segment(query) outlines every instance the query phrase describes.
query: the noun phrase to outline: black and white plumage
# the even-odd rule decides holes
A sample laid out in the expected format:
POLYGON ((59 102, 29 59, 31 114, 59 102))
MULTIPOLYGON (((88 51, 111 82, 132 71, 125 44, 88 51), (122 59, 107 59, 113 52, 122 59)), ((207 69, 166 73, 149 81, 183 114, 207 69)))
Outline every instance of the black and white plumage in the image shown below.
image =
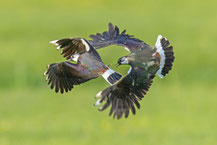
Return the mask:
POLYGON ((82 38, 64 38, 66 39, 57 40, 49 42, 57 46, 57 49, 62 49, 61 55, 62 54, 68 61, 67 61, 59 63, 53 63, 49 65, 48 66, 48 70, 43 74, 45 75, 49 85, 50 85, 51 89, 55 88, 55 91, 58 92, 60 91, 61 93, 70 91, 74 86, 74 85, 78 85, 87 81, 97 78, 101 75, 103 76, 106 81, 112 85, 113 84, 121 78, 122 76, 111 69, 102 62, 101 58, 97 52, 88 42, 88 41, 82 38), (73 61, 77 62, 76 64, 69 62, 69 61, 73 61))
POLYGON ((114 27, 110 22, 109 27, 109 31, 106 31, 101 34, 91 35, 89 36, 93 39, 89 41, 91 45, 98 49, 104 47, 111 45, 115 45, 124 46, 130 53, 129 55, 122 57, 118 60, 118 64, 121 65, 126 64, 131 66, 127 76, 126 76, 116 84, 107 88, 96 95, 96 98, 99 98, 95 105, 100 105, 103 101, 107 102, 103 106, 99 108, 99 111, 105 110, 107 108, 111 105, 111 107, 109 115, 113 115, 114 118, 120 119, 123 115, 127 118, 131 109, 132 114, 136 114, 135 105, 139 110, 140 106, 139 102, 144 96, 148 90, 156 73, 162 78, 162 77, 167 75, 171 69, 174 58, 173 48, 170 44, 168 40, 160 35, 158 36, 157 41, 154 47, 151 46, 136 38, 131 35, 126 34, 125 30, 120 33, 117 26, 114 27))

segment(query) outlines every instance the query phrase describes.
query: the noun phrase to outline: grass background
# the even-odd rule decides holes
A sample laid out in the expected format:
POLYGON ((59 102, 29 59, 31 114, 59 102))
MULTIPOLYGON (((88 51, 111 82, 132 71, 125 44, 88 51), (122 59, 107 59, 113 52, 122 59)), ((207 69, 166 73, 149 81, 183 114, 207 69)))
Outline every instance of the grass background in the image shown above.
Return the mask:
MULTIPOLYGON (((147 1, 141 0, 134 1, 122 0, 85 0, 81 1, 57 0, 34 0, 30 1, 24 0, 1 0, 0 11, 0 67, 0 145, 66 145, 73 144, 82 145, 93 144, 108 145, 139 144, 156 145, 215 145, 217 141, 217 75, 217 51, 216 47, 217 33, 217 1, 213 0, 200 1, 194 0, 184 0, 180 1, 166 0, 162 1, 158 0, 147 1), (81 37, 88 38, 88 35, 106 30, 109 21, 123 29, 150 44, 154 44, 159 33, 165 36, 170 40, 174 48, 176 58, 173 69, 167 77, 163 79, 155 78, 152 87, 141 103, 142 107, 135 116, 130 115, 128 119, 115 120, 107 116, 108 111, 100 112, 93 106, 95 94, 109 85, 101 78, 96 79, 77 87, 69 93, 60 95, 49 89, 42 75, 49 63, 64 61, 54 46, 50 45, 48 41, 66 37, 81 37)), ((128 53, 122 48, 113 46, 98 51, 106 64, 115 64, 118 58, 128 53)), ((115 70, 125 75, 129 67, 123 66, 115 70)))

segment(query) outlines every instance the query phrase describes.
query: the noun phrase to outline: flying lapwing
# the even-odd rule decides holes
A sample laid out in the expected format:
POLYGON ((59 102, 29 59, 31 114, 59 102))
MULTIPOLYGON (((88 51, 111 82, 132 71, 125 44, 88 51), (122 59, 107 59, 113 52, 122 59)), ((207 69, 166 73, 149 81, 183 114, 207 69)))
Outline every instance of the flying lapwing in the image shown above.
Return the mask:
POLYGON ((101 58, 95 49, 90 45, 88 41, 82 38, 66 38, 64 39, 56 40, 49 42, 57 46, 57 49, 62 49, 61 53, 68 61, 57 63, 53 63, 49 65, 48 66, 48 70, 43 74, 45 75, 49 85, 50 85, 51 89, 55 88, 55 91, 58 92, 60 91, 62 93, 70 91, 75 86, 73 85, 78 85, 87 81, 97 78, 101 75, 102 75, 105 80, 112 85, 117 81, 123 76, 121 74, 117 73, 111 69, 103 63, 101 58), (72 61, 77 62, 76 64, 69 62, 72 61))
POLYGON ((91 45, 98 49, 104 47, 111 45, 115 45, 124 46, 130 53, 129 55, 122 57, 118 60, 118 65, 130 65, 131 67, 126 76, 117 83, 113 85, 98 93, 96 96, 98 99, 94 106, 100 105, 104 101, 106 102, 103 106, 99 108, 99 111, 103 111, 111 105, 110 114, 109 112, 110 117, 113 113, 113 118, 120 119, 123 115, 127 118, 131 109, 132 114, 136 113, 135 105, 139 110, 140 106, 139 102, 148 91, 156 74, 161 78, 167 75, 171 69, 174 59, 174 55, 173 48, 168 40, 160 35, 158 37, 155 46, 151 46, 136 38, 131 35, 125 34, 125 30, 121 33, 119 33, 119 29, 116 25, 115 27, 109 22, 109 31, 106 31, 101 34, 91 35, 89 36, 93 39, 89 41, 91 45))

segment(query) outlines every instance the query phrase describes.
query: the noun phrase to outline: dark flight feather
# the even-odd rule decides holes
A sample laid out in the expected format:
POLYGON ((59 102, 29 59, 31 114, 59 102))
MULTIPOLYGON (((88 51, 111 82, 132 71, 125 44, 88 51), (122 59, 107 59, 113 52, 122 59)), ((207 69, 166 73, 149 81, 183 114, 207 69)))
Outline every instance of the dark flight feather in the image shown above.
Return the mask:
POLYGON ((101 97, 99 102, 101 103, 105 101, 107 102, 101 107, 103 109, 99 109, 99 111, 103 111, 111 105, 111 108, 109 114, 110 117, 113 113, 113 118, 121 119, 124 114, 125 119, 126 118, 128 117, 130 112, 135 115, 136 113, 136 108, 140 110, 140 105, 139 101, 141 101, 144 96, 149 89, 152 83, 152 81, 156 73, 148 75, 140 75, 147 71, 142 68, 132 68, 131 72, 120 81, 116 84, 112 86, 107 88, 100 93, 101 97), (132 82, 135 81, 135 84, 132 82))
POLYGON ((47 74, 48 84, 50 84, 51 89, 55 88, 55 92, 60 92, 62 93, 70 91, 74 86, 74 85, 78 85, 87 81, 93 78, 84 78, 80 77, 75 73, 79 71, 76 70, 76 67, 80 64, 74 64, 67 62, 63 62, 59 63, 54 63, 50 65, 49 65, 48 69, 45 73, 46 76, 47 74))
POLYGON ((161 39, 161 44, 163 48, 166 59, 165 57, 165 64, 162 70, 162 75, 165 76, 167 75, 172 68, 175 57, 174 58, 173 46, 169 46, 170 44, 170 42, 164 38, 161 39))
POLYGON ((87 41, 83 39, 79 38, 66 38, 62 39, 49 42, 51 43, 58 46, 57 49, 63 49, 61 53, 66 59, 70 59, 73 54, 78 54, 80 55, 86 52, 87 52, 87 48, 86 47, 83 43, 84 42, 88 44, 89 45, 87 41))
POLYGON ((109 23, 108 26, 109 26, 109 30, 102 33, 103 34, 97 33, 96 35, 92 35, 88 36, 93 40, 89 40, 89 42, 93 47, 97 49, 109 46, 110 45, 114 45, 123 46, 129 49, 129 51, 133 51, 139 49, 145 45, 145 46, 148 44, 146 44, 142 41, 138 39, 133 37, 133 35, 130 35, 126 34, 126 30, 125 30, 120 33, 120 31, 118 27, 113 25, 114 24, 109 23))

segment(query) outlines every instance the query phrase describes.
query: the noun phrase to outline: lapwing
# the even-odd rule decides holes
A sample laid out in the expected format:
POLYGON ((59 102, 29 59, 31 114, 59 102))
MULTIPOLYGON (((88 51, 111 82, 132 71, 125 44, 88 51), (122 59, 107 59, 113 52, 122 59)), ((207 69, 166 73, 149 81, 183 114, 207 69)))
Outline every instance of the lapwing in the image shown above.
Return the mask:
POLYGON ((55 91, 58 92, 60 91, 62 93, 70 91, 75 86, 73 85, 78 85, 87 81, 97 78, 101 75, 102 75, 105 80, 112 85, 117 81, 123 76, 121 74, 117 73, 104 64, 100 56, 94 48, 90 45, 88 41, 83 38, 66 38, 64 39, 56 40, 49 42, 57 46, 57 49, 62 49, 61 53, 68 61, 57 63, 53 63, 49 65, 48 66, 48 70, 43 74, 45 75, 49 85, 50 85, 51 89, 55 88, 55 91), (73 61, 77 63, 72 63, 69 61, 73 61))
POLYGON ((168 40, 160 35, 158 37, 155 46, 151 46, 136 38, 131 35, 125 34, 126 30, 120 33, 119 34, 119 29, 116 25, 115 27, 109 22, 109 31, 106 31, 101 34, 91 35, 89 36, 93 39, 89 41, 91 45, 98 49, 104 47, 111 45, 115 45, 124 46, 130 53, 129 55, 122 57, 118 61, 118 65, 130 65, 131 67, 126 76, 117 83, 113 85, 98 93, 96 96, 98 99, 94 106, 100 105, 104 101, 106 102, 103 106, 99 108, 99 111, 103 111, 111 105, 110 114, 109 112, 110 117, 113 113, 113 118, 120 119, 123 115, 127 118, 130 111, 134 114, 136 114, 135 105, 139 110, 140 106, 139 102, 148 91, 156 74, 161 78, 167 75, 171 69, 174 59, 174 55, 173 48, 168 40))

